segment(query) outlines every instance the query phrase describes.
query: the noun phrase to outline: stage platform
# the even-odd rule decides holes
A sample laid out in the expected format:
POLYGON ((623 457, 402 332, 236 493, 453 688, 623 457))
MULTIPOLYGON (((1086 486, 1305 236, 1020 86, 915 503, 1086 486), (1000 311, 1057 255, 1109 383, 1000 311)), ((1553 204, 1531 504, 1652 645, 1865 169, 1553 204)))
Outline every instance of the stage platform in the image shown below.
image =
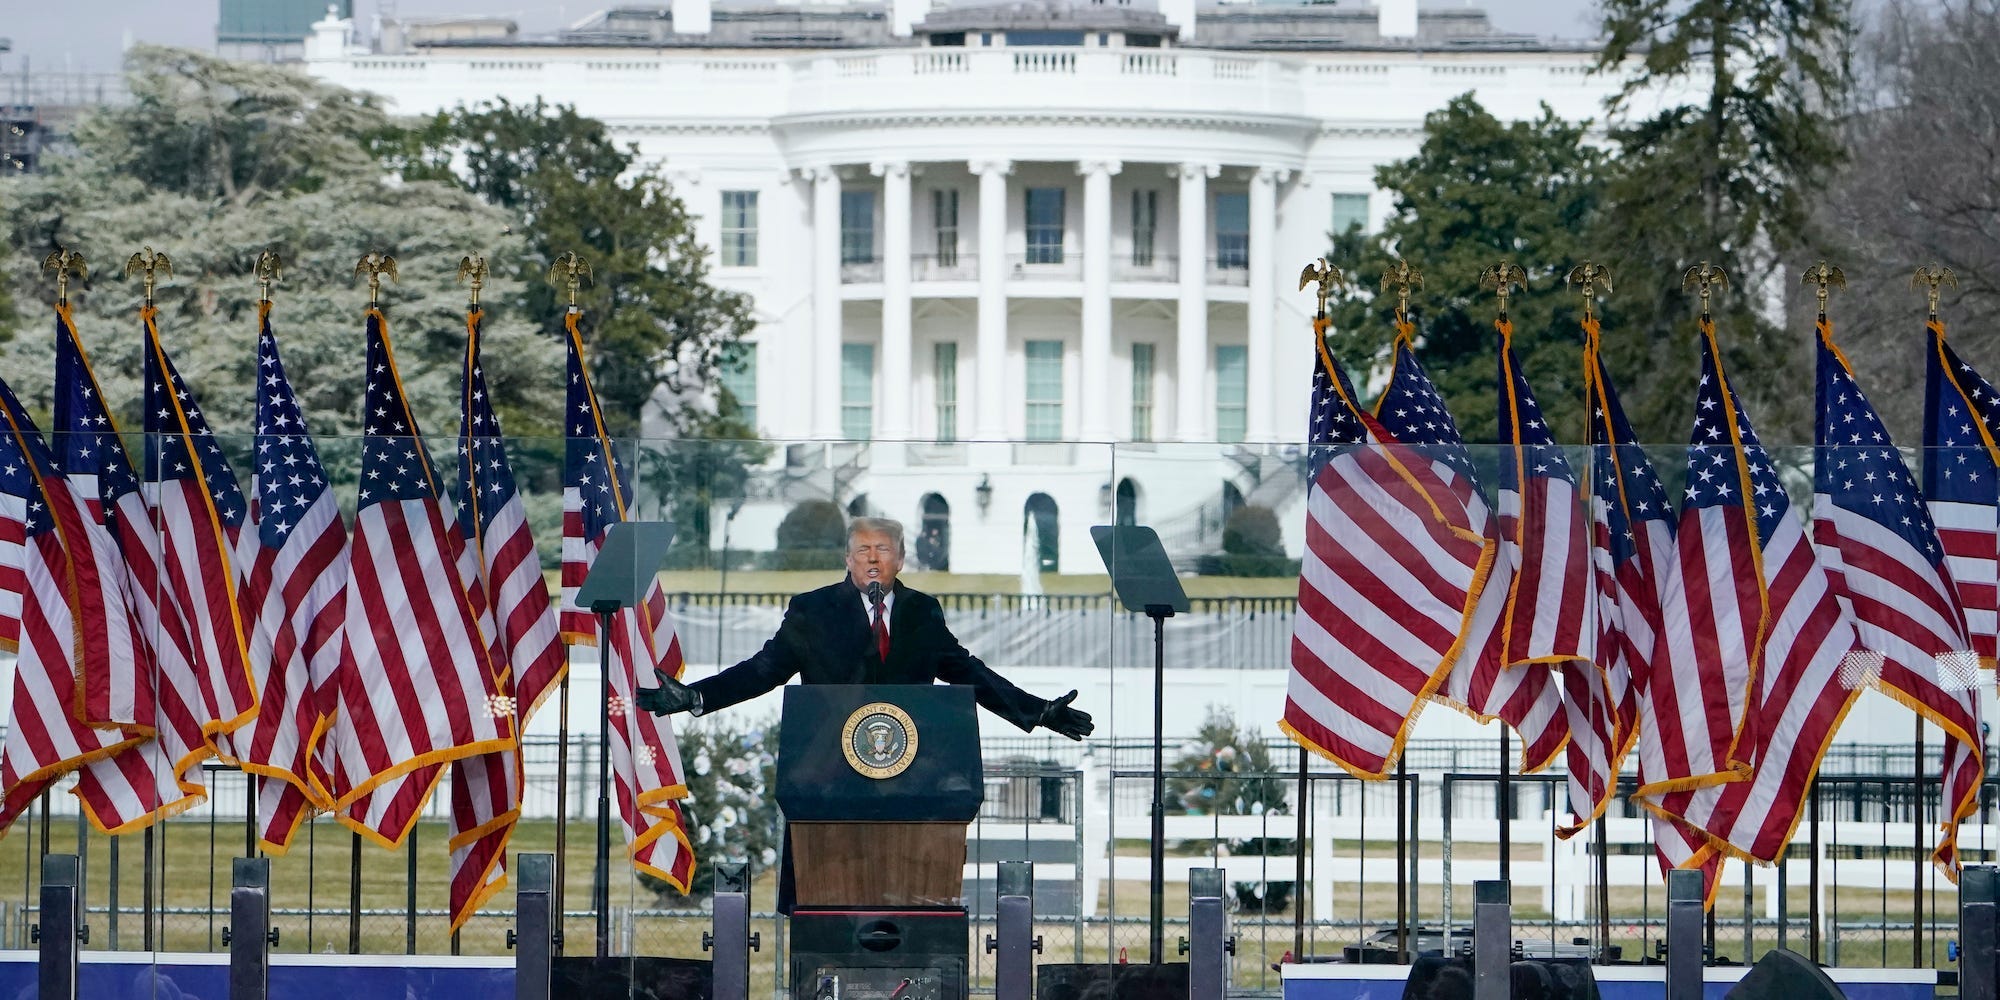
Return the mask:
MULTIPOLYGON (((1282 966, 1283 1000, 1401 1000, 1408 966, 1305 963, 1282 966)), ((1936 970, 1914 969, 1827 968, 1827 975, 1842 988, 1849 1000, 1934 1000, 1938 974, 1936 970)), ((1614 965, 1592 967, 1602 1000, 1664 1000, 1664 966, 1614 965)), ((1705 969, 1703 1000, 1720 1000, 1750 970, 1740 965, 1705 969)))
MULTIPOLYGON (((514 960, 512 956, 457 957, 438 955, 361 956, 308 954, 272 954, 269 995, 287 1000, 356 1000, 378 996, 406 1000, 468 1000, 472 998, 511 997, 514 991, 514 960)), ((78 995, 93 1000, 225 1000, 228 996, 228 955, 224 953, 164 953, 85 951, 80 955, 78 995)), ((31 950, 0 950, 0 998, 35 997, 38 952, 31 950)))

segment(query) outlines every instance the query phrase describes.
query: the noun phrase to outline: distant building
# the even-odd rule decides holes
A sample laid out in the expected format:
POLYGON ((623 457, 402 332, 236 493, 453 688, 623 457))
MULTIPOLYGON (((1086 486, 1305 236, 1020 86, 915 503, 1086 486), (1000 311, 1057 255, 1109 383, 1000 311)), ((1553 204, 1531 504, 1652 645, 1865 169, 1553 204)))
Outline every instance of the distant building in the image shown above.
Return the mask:
POLYGON ((905 520, 920 536, 925 564, 976 573, 1093 572, 1101 565, 1084 526, 1116 519, 1152 524, 1185 561, 1216 552, 1228 513, 1245 504, 1272 508, 1299 552, 1312 297, 1296 290, 1300 266, 1326 250, 1330 231, 1377 226, 1391 207, 1373 172, 1416 151, 1425 115, 1468 91, 1503 119, 1535 117, 1544 103, 1566 118, 1600 120, 1621 75, 1594 73, 1598 46, 1501 32, 1476 8, 1413 1, 1212 4, 1198 0, 1046 0, 938 5, 925 0, 804 4, 676 0, 667 7, 614 7, 553 35, 385 33, 365 44, 342 18, 318 22, 304 60, 313 76, 384 96, 396 112, 421 114, 496 98, 575 105, 664 171, 694 213, 718 283, 753 297, 758 330, 727 384, 783 458, 733 523, 737 546, 768 549, 778 517, 811 495, 905 520))
POLYGON ((329 16, 352 18, 353 0, 220 0, 216 36, 216 52, 225 58, 264 63, 295 62, 302 58, 305 38, 310 34, 312 23, 329 16))

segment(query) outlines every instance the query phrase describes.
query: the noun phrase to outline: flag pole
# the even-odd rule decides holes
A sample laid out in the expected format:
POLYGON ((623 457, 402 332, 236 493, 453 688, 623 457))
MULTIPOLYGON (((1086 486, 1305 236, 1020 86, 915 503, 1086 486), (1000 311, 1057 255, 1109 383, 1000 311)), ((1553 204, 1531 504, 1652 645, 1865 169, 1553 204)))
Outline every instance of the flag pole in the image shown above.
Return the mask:
MULTIPOLYGON (((1511 775, 1511 738, 1506 721, 1500 723, 1500 757, 1498 777, 1500 860, 1500 880, 1511 881, 1511 825, 1513 806, 1511 775)), ((1494 289, 1498 300, 1496 328, 1501 338, 1501 350, 1507 350, 1511 331, 1508 300, 1515 285, 1526 288, 1526 271, 1518 264, 1503 260, 1482 270, 1479 276, 1480 287, 1494 289)), ((1514 446, 1518 450, 1521 444, 1516 434, 1514 446)), ((1502 656, 1504 668, 1505 650, 1502 656)))
MULTIPOLYGON (((1308 888, 1307 867, 1310 803, 1309 754, 1302 744, 1298 751, 1297 787, 1295 796, 1296 832, 1294 847, 1295 874, 1293 898, 1294 927, 1292 955, 1297 962, 1305 959, 1305 912, 1308 888)), ((1303 291, 1308 285, 1316 285, 1317 308, 1314 316, 1315 364, 1330 324, 1326 305, 1334 290, 1345 281, 1340 269, 1322 257, 1303 267, 1298 288, 1303 291)))
MULTIPOLYGON (((155 826, 165 818, 157 815, 145 828, 142 835, 142 927, 143 948, 148 951, 154 950, 154 916, 155 906, 154 881, 156 850, 155 826)), ((149 246, 142 246, 142 250, 131 255, 125 266, 125 277, 140 275, 143 283, 142 317, 151 314, 155 306, 155 288, 159 278, 172 276, 171 260, 167 254, 155 251, 149 246)), ((149 475, 157 479, 157 470, 151 470, 149 475)), ((117 875, 114 867, 113 878, 117 875)))
MULTIPOLYGON (((1614 723, 1611 727, 1612 746, 1605 747, 1607 766, 1604 808, 1599 809, 1595 825, 1598 923, 1601 941, 1600 962, 1610 962, 1612 949, 1608 854, 1608 801, 1617 794, 1619 776, 1611 765, 1616 763, 1615 747, 1621 738, 1614 723)), ((1594 304, 1598 286, 1608 293, 1613 289, 1608 267, 1585 260, 1571 269, 1566 281, 1580 289, 1583 301, 1583 327, 1586 332, 1586 354, 1592 358, 1597 345, 1592 332, 1597 329, 1594 304)), ((1584 410, 1587 418, 1591 407, 1590 380, 1595 377, 1596 363, 1587 362, 1584 410)), ((1616 706, 1611 706, 1612 720, 1616 722, 1616 706)), ((1588 481, 1594 485, 1598 480, 1594 476, 1588 481)), ((1608 702, 1608 676, 1605 680, 1608 702)))
MULTIPOLYGON (((571 678, 566 669, 558 683, 559 702, 558 717, 559 724, 556 846, 554 868, 554 920, 556 931, 553 944, 554 955, 563 955, 564 900, 566 879, 569 767, 569 739, 571 678)), ((574 315, 581 312, 576 297, 581 279, 590 274, 589 266, 576 252, 570 251, 559 257, 549 268, 549 278, 562 277, 568 294, 567 314, 574 315)))

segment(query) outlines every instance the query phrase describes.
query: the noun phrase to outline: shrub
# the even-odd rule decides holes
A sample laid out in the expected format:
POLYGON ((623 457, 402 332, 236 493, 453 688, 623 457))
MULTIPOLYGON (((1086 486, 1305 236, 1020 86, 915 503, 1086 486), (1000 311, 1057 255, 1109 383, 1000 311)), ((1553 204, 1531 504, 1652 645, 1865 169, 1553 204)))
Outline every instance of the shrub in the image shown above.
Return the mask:
POLYGON ((846 517, 838 505, 828 500, 807 500, 790 510, 775 531, 777 548, 771 555, 770 564, 772 569, 793 570, 839 569, 844 563, 846 528, 846 517))

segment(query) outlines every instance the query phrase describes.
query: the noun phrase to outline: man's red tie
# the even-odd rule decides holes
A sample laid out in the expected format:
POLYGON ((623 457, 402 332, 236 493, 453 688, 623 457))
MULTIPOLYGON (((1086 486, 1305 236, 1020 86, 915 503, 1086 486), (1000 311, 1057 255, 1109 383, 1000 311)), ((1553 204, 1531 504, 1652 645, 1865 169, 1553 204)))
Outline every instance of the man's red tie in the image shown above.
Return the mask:
POLYGON ((881 661, 886 663, 890 646, 890 638, 884 617, 884 601, 877 599, 872 602, 872 627, 881 661))

